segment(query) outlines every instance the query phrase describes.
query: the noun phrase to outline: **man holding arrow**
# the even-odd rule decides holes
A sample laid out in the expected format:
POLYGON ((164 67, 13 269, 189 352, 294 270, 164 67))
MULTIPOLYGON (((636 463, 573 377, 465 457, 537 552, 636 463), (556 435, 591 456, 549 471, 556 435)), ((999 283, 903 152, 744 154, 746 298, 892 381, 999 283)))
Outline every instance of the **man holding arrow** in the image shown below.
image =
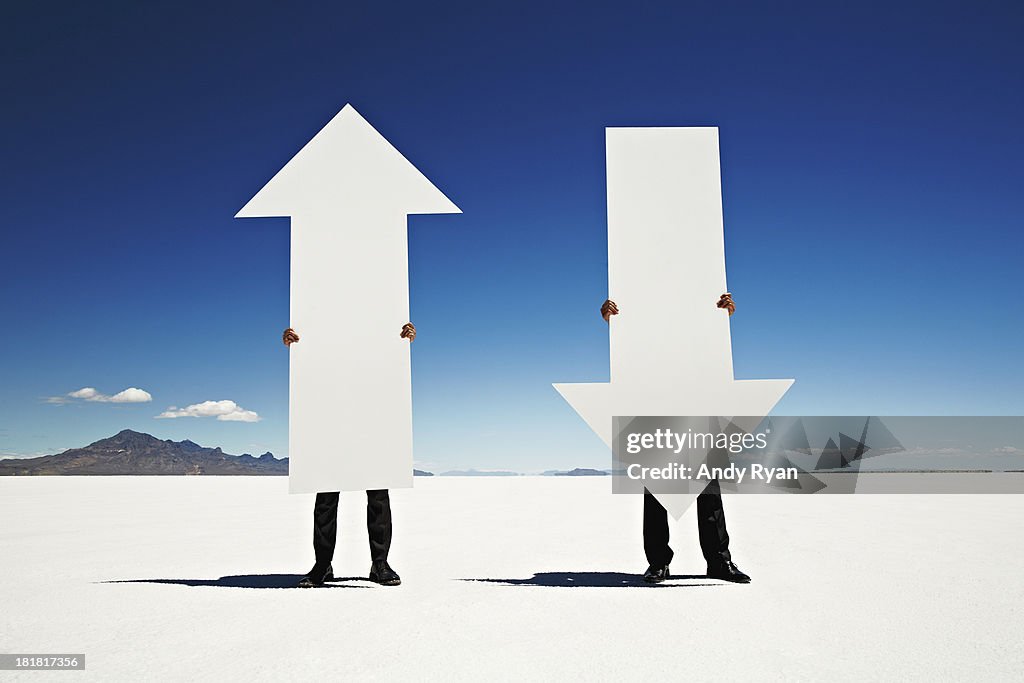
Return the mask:
MULTIPOLYGON (((392 586, 401 584, 400 576, 389 566, 387 559, 392 537, 392 519, 388 489, 367 490, 367 528, 371 557, 370 580, 381 585, 392 586)), ((320 586, 334 578, 332 564, 337 532, 339 492, 318 492, 315 499, 313 544, 315 555, 315 565, 299 581, 297 585, 304 588, 320 586)), ((416 328, 410 321, 401 328, 400 337, 412 343, 416 336, 416 328)), ((300 337, 291 327, 283 332, 283 342, 287 347, 299 341, 300 337)))
MULTIPOLYGON (((698 532, 701 549, 707 563, 707 577, 738 583, 748 583, 752 580, 732 562, 719 482, 715 480, 709 483, 697 499, 698 532)), ((668 513, 655 496, 645 489, 644 496, 643 533, 644 547, 649 566, 644 575, 644 581, 651 583, 660 583, 670 577, 669 565, 674 555, 669 545, 669 532, 668 513)), ((620 314, 618 307, 613 300, 606 300, 601 308, 601 314, 605 321, 610 323, 611 316, 620 314)), ((735 304, 730 293, 723 293, 716 304, 718 308, 727 310, 730 317, 735 311, 735 304)))

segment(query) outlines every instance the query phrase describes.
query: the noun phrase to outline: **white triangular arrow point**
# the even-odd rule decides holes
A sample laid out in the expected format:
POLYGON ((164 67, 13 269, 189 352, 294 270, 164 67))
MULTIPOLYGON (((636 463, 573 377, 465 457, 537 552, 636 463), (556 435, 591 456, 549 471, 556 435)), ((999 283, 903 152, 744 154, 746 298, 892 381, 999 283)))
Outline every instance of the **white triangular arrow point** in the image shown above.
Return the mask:
POLYGON ((349 206, 378 206, 385 210, 399 210, 407 214, 429 214, 462 213, 459 209, 348 103, 236 214, 236 218, 290 216, 349 206))
POLYGON ((793 383, 792 379, 775 380, 733 380, 716 391, 703 391, 699 396, 691 397, 683 395, 687 388, 677 385, 667 385, 625 388, 612 383, 555 383, 554 387, 596 434, 611 449, 613 445, 612 416, 765 416, 793 383))

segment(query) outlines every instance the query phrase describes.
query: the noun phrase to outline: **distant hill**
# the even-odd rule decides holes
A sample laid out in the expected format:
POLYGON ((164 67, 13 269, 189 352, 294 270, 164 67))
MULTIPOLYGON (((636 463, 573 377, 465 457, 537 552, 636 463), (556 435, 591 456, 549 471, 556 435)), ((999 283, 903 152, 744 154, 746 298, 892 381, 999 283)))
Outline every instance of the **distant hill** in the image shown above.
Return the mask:
POLYGON ((605 471, 588 468, 576 468, 569 471, 552 471, 549 473, 544 473, 552 476, 607 476, 611 473, 605 471))
POLYGON ((492 476, 500 476, 504 477, 511 476, 522 476, 519 472, 506 471, 488 470, 482 471, 480 470, 470 469, 468 470, 455 470, 443 472, 440 476, 471 476, 475 477, 492 476))
POLYGON ((431 472, 417 469, 413 469, 413 476, 421 476, 428 477, 435 475, 431 472))
POLYGON ((268 452, 258 457, 247 454, 237 456, 224 453, 220 448, 205 448, 189 440, 177 442, 158 439, 151 435, 126 429, 111 437, 97 441, 87 446, 48 456, 0 460, 0 476, 55 475, 288 475, 288 458, 278 459, 268 452))

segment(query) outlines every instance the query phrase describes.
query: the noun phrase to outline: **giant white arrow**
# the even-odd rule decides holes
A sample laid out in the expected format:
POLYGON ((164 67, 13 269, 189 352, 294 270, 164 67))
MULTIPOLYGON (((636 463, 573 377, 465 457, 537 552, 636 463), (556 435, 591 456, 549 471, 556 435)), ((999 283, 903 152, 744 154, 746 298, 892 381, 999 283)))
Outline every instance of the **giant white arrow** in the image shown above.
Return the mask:
MULTIPOLYGON (((608 227, 609 296, 622 311, 610 321, 610 383, 554 384, 555 388, 607 445, 613 447, 612 416, 765 416, 785 393, 794 380, 735 380, 733 371, 729 314, 715 305, 726 286, 718 133, 717 128, 610 128, 606 130, 608 227)), ((690 495, 652 492, 677 520, 694 499, 690 495)))
POLYGON ((412 415, 410 342, 399 337, 403 325, 409 321, 407 215, 461 212, 350 105, 346 106, 271 179, 235 217, 291 216, 291 255, 290 324, 302 338, 289 349, 289 489, 293 493, 394 488, 412 486, 412 415))

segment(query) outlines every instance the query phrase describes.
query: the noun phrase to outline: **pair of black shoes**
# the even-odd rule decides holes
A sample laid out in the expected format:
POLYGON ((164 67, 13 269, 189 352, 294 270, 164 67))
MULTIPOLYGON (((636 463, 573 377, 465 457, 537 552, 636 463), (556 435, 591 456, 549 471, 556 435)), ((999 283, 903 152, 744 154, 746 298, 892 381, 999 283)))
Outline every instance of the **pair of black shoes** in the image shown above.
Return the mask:
MULTIPOLYGON (((723 580, 736 583, 751 583, 751 578, 743 572, 731 561, 722 561, 708 565, 707 570, 708 578, 723 580)), ((670 578, 669 565, 657 567, 652 565, 648 568, 643 577, 645 582, 652 583, 660 583, 670 578)))
MULTIPOLYGON (((297 586, 305 588, 322 586, 326 582, 334 579, 333 569, 331 563, 317 564, 304 576, 299 581, 297 586)), ((386 561, 374 561, 371 566, 369 580, 382 585, 393 586, 401 584, 400 576, 390 567, 386 561)))

